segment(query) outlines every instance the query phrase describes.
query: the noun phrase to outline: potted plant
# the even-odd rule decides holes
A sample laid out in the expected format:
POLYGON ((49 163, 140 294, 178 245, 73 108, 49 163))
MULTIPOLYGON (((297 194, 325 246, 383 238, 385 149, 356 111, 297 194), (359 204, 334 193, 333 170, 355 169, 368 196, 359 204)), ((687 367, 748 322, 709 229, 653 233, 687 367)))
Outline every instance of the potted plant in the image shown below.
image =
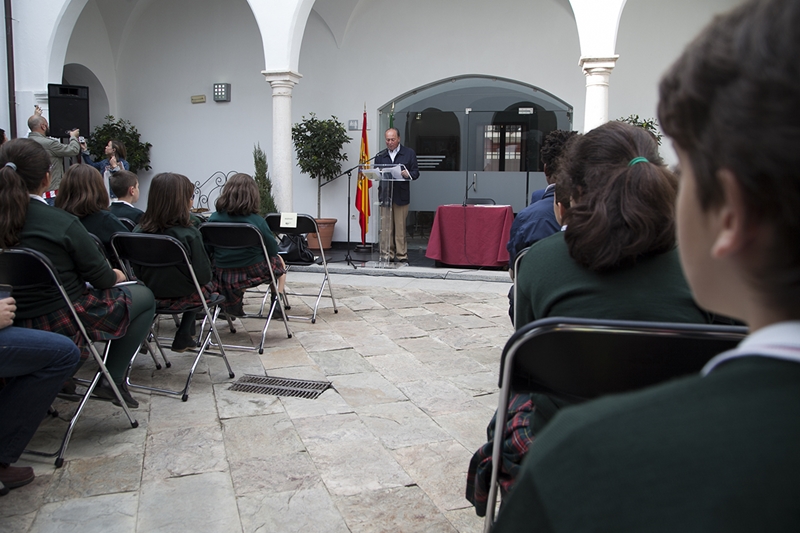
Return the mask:
MULTIPOLYGON (((298 165, 302 172, 317 180, 318 187, 317 200, 317 223, 320 229, 320 238, 323 248, 330 248, 333 229, 336 219, 321 219, 321 188, 323 184, 340 175, 342 161, 347 161, 347 155, 342 151, 344 144, 351 142, 344 125, 334 115, 329 119, 318 119, 312 111, 307 119, 304 115, 301 122, 294 124, 292 128, 292 138, 295 148, 298 165)), ((313 248, 319 248, 319 244, 314 244, 315 234, 309 234, 309 246, 313 248)))
POLYGON ((268 166, 266 156, 259 144, 254 147, 253 153, 254 161, 254 178, 257 184, 260 195, 259 215, 263 216, 272 213, 278 212, 272 192, 272 184, 268 174, 268 166))
POLYGON ((141 142, 139 133, 130 121, 122 119, 115 120, 113 116, 107 115, 105 124, 96 127, 87 141, 87 148, 97 161, 105 158, 104 149, 110 140, 115 139, 123 143, 127 152, 126 159, 130 166, 130 171, 135 173, 141 170, 151 170, 149 151, 153 144, 146 142, 141 142))

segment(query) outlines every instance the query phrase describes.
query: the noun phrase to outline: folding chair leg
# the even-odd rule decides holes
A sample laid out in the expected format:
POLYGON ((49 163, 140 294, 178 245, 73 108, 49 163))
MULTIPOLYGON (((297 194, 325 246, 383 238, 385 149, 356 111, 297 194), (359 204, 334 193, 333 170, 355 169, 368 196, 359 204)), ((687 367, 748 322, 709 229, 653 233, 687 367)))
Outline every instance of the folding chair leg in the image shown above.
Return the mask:
MULTIPOLYGON (((221 308, 217 306, 214 310, 211 321, 207 315, 201 324, 198 339, 200 340, 198 353, 196 355, 185 384, 183 390, 172 390, 135 384, 128 381, 127 383, 129 387, 157 392, 175 396, 180 396, 183 402, 188 400, 188 392, 197 366, 201 358, 211 344, 211 335, 213 334, 219 346, 220 352, 229 373, 229 378, 234 378, 235 376, 225 354, 215 325, 214 324, 219 315, 221 308), (204 334, 206 322, 209 322, 209 332, 204 334)), ((154 335, 155 342, 163 357, 164 353, 157 336, 154 335)))
POLYGON ((112 379, 105 366, 110 346, 110 342, 106 344, 103 358, 101 358, 92 344, 89 349, 100 368, 90 383, 84 396, 80 402, 76 411, 70 420, 60 447, 56 452, 50 453, 30 450, 26 450, 25 453, 39 456, 50 457, 56 457, 55 465, 58 469, 63 465, 64 459, 73 430, 87 402, 90 398, 96 386, 99 382, 101 375, 104 376, 114 392, 115 395, 133 428, 138 427, 138 421, 134 419, 127 405, 121 395, 117 386, 112 379))
POLYGON ((262 330, 260 343, 258 349, 258 354, 263 354, 266 334, 270 322, 274 311, 276 307, 280 309, 282 314, 284 324, 287 334, 287 338, 292 338, 292 334, 289 328, 287 315, 286 314, 286 308, 284 307, 280 297, 279 296, 272 299, 268 317, 262 330))

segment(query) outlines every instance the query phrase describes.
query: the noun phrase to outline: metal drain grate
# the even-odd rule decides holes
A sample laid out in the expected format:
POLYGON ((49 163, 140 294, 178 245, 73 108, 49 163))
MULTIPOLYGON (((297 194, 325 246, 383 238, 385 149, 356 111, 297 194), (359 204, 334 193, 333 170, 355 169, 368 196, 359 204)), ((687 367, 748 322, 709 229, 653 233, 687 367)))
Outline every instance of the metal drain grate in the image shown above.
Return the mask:
POLYGON ((269 377, 250 375, 245 375, 230 386, 229 390, 244 392, 282 396, 297 397, 309 399, 315 399, 326 390, 331 387, 331 383, 324 381, 316 381, 287 378, 269 377))

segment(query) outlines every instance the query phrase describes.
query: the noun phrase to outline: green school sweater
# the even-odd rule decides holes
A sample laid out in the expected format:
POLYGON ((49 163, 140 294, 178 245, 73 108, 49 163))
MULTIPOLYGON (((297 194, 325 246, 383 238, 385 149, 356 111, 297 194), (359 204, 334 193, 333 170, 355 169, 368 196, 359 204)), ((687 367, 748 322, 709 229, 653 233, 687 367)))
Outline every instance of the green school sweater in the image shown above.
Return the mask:
MULTIPOLYGON (((32 198, 29 203, 25 224, 21 232, 19 246, 36 250, 48 257, 55 267, 68 294, 73 301, 85 291, 87 281, 99 289, 111 288, 116 282, 116 275, 111 268, 91 237, 78 218, 64 211, 32 198)), ((64 307, 63 300, 56 289, 46 291, 15 289, 13 295, 17 303, 17 318, 31 318, 43 315, 64 307)))

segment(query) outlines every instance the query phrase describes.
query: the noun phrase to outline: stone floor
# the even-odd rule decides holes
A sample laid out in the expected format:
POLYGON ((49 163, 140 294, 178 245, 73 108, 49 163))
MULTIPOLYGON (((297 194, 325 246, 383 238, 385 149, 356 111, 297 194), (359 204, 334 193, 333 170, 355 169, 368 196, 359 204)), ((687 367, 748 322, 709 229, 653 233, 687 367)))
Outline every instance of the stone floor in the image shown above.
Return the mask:
MULTIPOLYGON (((336 315, 325 299, 316 322, 290 321, 294 336, 289 340, 280 321, 271 322, 264 353, 228 350, 228 357, 237 377, 252 374, 330 381, 334 387, 312 400, 229 391, 231 381, 220 357, 209 356, 200 362, 187 402, 160 394, 135 392, 141 406, 133 412, 140 426, 133 430, 121 410, 106 402, 90 401, 76 428, 62 469, 54 469, 52 461, 25 455, 18 464, 34 465, 37 477, 34 483, 0 498, 0 531, 7 532, 295 532, 479 532, 483 524, 464 497, 465 477, 470 456, 485 440, 485 428, 496 406, 497 374, 501 351, 512 330, 507 314, 508 274, 499 272, 484 281, 426 279, 399 276, 331 275, 340 311, 336 315)), ((181 388, 192 356, 170 353, 173 367, 155 370, 148 356, 136 358, 133 381, 181 388)), ((238 332, 233 335, 220 323, 224 343, 251 345, 258 342, 263 320, 237 320, 238 332)), ((52 449, 65 428, 64 420, 45 419, 32 445, 52 449)), ((291 272, 289 280, 293 289, 313 289, 319 274, 291 272)), ((57 402, 62 418, 68 418, 76 404, 57 402)), ((294 298, 292 313, 311 312, 305 304, 294 298)), ((255 311, 258 299, 247 299, 246 310, 255 311)), ((164 334, 170 335, 170 321, 162 321, 164 334)))

